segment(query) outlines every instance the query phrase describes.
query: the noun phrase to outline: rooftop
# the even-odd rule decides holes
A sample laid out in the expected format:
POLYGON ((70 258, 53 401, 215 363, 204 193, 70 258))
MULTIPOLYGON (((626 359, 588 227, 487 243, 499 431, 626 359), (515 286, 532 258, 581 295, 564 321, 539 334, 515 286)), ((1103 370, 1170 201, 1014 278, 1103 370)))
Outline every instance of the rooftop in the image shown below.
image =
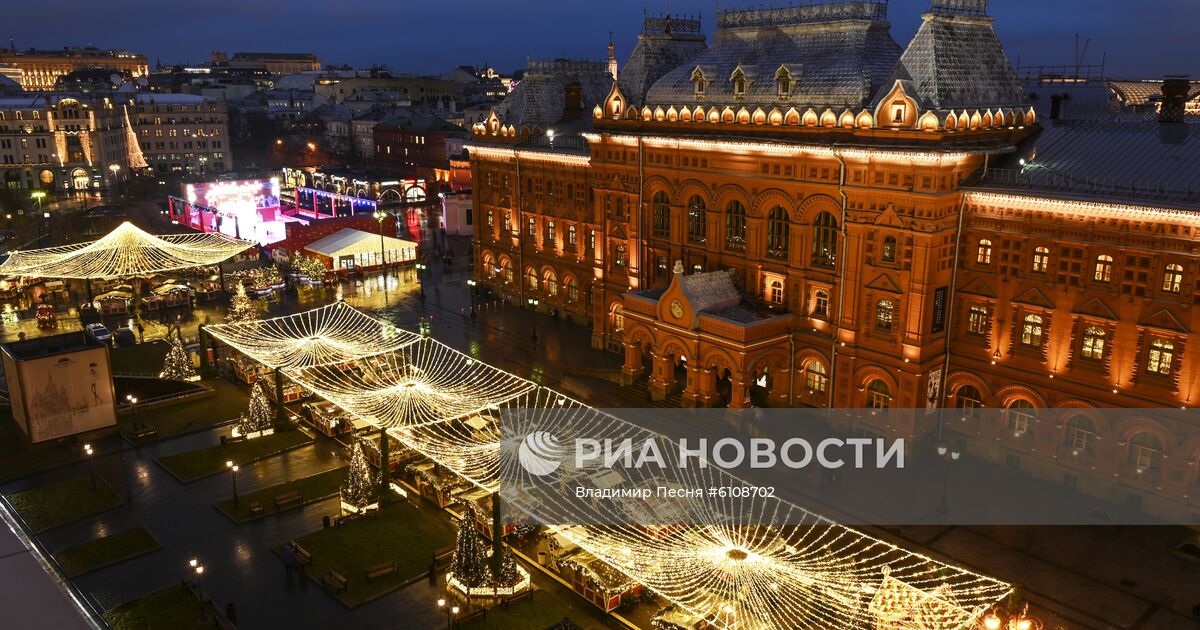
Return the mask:
POLYGON ((104 347, 104 344, 92 336, 81 331, 77 331, 48 336, 37 337, 20 341, 7 343, 2 346, 5 352, 17 360, 28 360, 94 348, 104 347))

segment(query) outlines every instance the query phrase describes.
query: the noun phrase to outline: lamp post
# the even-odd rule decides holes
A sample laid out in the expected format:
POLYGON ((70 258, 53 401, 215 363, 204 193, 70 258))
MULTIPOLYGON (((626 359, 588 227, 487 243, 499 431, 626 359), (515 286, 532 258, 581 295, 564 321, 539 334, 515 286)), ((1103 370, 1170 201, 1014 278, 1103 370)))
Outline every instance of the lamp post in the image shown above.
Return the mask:
POLYGON ((536 319, 536 310, 540 302, 538 298, 528 298, 527 302, 531 309, 531 339, 533 342, 537 342, 536 319))
POLYGON ((89 463, 90 482, 92 491, 97 490, 97 484, 94 463, 94 452, 90 443, 84 443, 83 449, 89 463))
POLYGON ((139 429, 138 419, 137 421, 136 412, 137 408, 136 405, 138 401, 137 397, 136 397, 131 394, 127 394, 126 399, 130 407, 134 425, 135 430, 139 429))
POLYGON ((448 601, 444 598, 439 598, 437 601, 437 605, 439 609, 445 612, 447 621, 446 630, 451 630, 453 623, 453 619, 460 613, 460 607, 457 605, 448 606, 448 601))
POLYGON ((227 460, 226 465, 231 474, 234 504, 235 510, 239 508, 239 497, 237 485, 237 474, 239 470, 239 466, 234 464, 231 460, 227 460))
POLYGON ((422 275, 425 269, 427 269, 427 265, 419 262, 414 265, 417 271, 417 278, 419 289, 419 294, 423 301, 425 298, 425 293, 423 287, 423 282, 422 275))
POLYGON ((48 194, 43 190, 33 190, 30 195, 32 199, 36 202, 38 211, 42 209, 42 201, 48 194))
POLYGON ((189 560, 189 564, 194 574, 196 592, 199 608, 198 617, 203 622, 207 617, 207 612, 205 606, 204 595, 202 585, 202 578, 206 568, 200 563, 196 557, 189 560))
POLYGON ((994 609, 982 619, 977 628, 981 630, 1042 630, 1043 626, 1042 622, 1028 614, 1028 605, 1019 613, 1004 613, 994 609))
POLYGON ((386 213, 380 210, 377 210, 372 214, 379 224, 380 246, 380 259, 381 271, 383 276, 385 291, 387 286, 386 261, 385 239, 383 222, 387 215, 386 213))
POLYGON ((475 319, 476 316, 476 298, 475 296, 477 283, 473 278, 467 280, 468 289, 470 301, 470 316, 475 319))
POLYGON ((114 193, 118 193, 119 177, 119 173, 122 167, 118 164, 110 164, 109 169, 112 174, 113 187, 114 193))
POLYGON ((937 512, 942 515, 948 514, 948 479, 951 462, 959 460, 961 453, 957 448, 952 448, 943 443, 937 446, 937 450, 938 456, 943 460, 943 472, 941 500, 937 512))

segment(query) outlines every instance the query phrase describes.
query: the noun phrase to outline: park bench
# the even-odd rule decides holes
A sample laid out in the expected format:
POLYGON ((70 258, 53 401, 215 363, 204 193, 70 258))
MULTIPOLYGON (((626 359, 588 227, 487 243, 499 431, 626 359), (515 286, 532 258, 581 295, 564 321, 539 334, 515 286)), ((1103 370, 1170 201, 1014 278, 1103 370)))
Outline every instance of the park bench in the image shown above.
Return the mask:
POLYGON ((144 426, 134 430, 132 436, 135 441, 139 441, 158 437, 158 431, 152 427, 144 426))
POLYGON ((532 599, 533 597, 534 588, 531 586, 525 590, 504 599, 503 602, 506 608, 513 603, 518 602, 523 599, 532 599))
POLYGON ((340 526, 344 523, 351 522, 358 519, 362 517, 362 514, 358 513, 351 513, 347 514, 341 515, 335 517, 334 522, 335 526, 340 526))
POLYGON ((261 502, 254 501, 249 503, 249 514, 254 515, 260 514, 264 511, 261 502))
POLYGON ((348 580, 343 576, 334 570, 330 569, 322 579, 323 583, 332 590, 335 595, 347 590, 348 586, 348 580))
POLYGON ((455 619, 456 626, 467 623, 476 619, 485 617, 487 612, 487 608, 480 607, 469 613, 455 619))
POLYGON ((433 559, 439 562, 449 558, 453 553, 455 549, 454 545, 450 545, 438 549, 433 552, 433 559))
POLYGON ((369 582, 374 579, 394 575, 397 571, 397 567, 395 561, 386 562, 367 567, 365 570, 365 579, 369 582))
POLYGON ((276 509, 281 510, 290 507, 298 505, 302 502, 302 495, 297 491, 292 491, 287 493, 279 495, 274 498, 274 502, 276 509))
POLYGON ((289 545, 291 546, 296 565, 305 566, 312 562, 312 554, 309 552, 294 541, 289 541, 289 545))

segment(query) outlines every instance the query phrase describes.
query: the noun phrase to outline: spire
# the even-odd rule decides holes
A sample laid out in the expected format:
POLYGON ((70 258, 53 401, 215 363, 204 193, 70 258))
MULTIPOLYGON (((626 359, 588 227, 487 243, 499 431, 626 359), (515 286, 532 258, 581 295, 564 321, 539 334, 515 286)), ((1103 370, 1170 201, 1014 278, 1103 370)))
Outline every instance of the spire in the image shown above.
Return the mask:
POLYGON ((608 53, 608 68, 613 80, 616 81, 618 77, 618 63, 615 56, 615 49, 612 36, 613 36, 612 31, 609 32, 609 41, 607 49, 608 53))

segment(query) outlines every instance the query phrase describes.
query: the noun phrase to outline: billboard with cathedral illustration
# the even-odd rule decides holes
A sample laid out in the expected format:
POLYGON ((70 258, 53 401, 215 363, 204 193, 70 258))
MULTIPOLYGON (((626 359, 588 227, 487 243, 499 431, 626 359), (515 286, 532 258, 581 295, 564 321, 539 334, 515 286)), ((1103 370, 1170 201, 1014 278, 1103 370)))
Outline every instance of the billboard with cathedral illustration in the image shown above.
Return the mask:
POLYGON ((15 422, 31 443, 39 443, 115 426, 117 421, 115 397, 107 347, 84 333, 69 333, 6 344, 3 349, 3 363, 15 422))

